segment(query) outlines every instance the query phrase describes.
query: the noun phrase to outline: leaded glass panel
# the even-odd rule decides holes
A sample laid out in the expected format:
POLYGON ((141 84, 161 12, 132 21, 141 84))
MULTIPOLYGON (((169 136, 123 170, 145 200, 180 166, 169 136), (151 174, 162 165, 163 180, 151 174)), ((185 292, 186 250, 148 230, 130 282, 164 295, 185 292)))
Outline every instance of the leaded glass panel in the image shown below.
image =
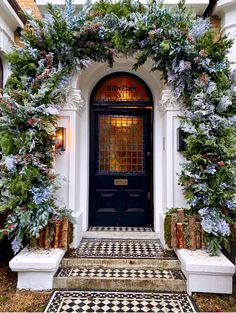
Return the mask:
POLYGON ((144 156, 143 152, 144 148, 144 137, 143 133, 144 123, 143 117, 138 116, 120 115, 99 115, 98 120, 99 135, 98 150, 98 172, 101 173, 144 173, 144 156))

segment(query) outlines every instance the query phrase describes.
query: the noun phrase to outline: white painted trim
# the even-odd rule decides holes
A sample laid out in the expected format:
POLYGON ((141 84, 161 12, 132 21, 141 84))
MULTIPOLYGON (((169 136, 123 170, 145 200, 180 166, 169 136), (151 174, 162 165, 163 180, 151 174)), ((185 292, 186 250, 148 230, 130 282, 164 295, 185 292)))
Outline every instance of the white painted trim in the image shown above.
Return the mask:
POLYGON ((0 57, 2 62, 3 68, 3 86, 4 86, 10 74, 9 65, 5 60, 3 52, 2 54, 0 50, 0 57))
POLYGON ((235 0, 218 0, 215 8, 214 14, 217 13, 215 14, 219 13, 219 11, 226 9, 232 6, 235 6, 236 2, 235 4, 235 0))
POLYGON ((234 0, 219 0, 216 5, 215 9, 214 10, 214 14, 218 15, 221 19, 221 33, 222 35, 226 35, 231 39, 233 39, 233 44, 228 54, 228 58, 231 63, 232 68, 235 68, 236 64, 235 65, 236 55, 236 41, 235 43, 236 35, 236 24, 235 20, 236 12, 236 1, 234 0))
MULTIPOLYGON (((159 73, 150 73, 149 65, 140 69, 136 72, 132 72, 133 59, 129 58, 119 58, 112 69, 107 67, 105 64, 93 64, 84 72, 78 77, 78 89, 80 89, 83 96, 87 102, 86 107, 86 111, 82 113, 82 120, 84 114, 87 121, 87 128, 85 124, 82 128, 84 132, 83 138, 87 136, 86 140, 87 162, 84 157, 83 167, 83 178, 84 176, 89 174, 89 130, 89 103, 92 91, 99 80, 105 76, 112 73, 121 72, 125 72, 132 73, 137 76, 144 80, 150 88, 153 95, 154 103, 154 126, 157 119, 161 119, 157 116, 161 114, 157 109, 160 93, 162 86, 159 73)), ((161 175, 159 175, 157 179, 154 179, 155 196, 158 192, 158 203, 154 203, 154 229, 159 229, 159 225, 158 214, 156 214, 156 211, 162 209, 161 199, 162 195, 160 189, 162 188, 156 188, 157 185, 161 186, 161 175), (159 184, 157 183, 159 178, 159 184)), ((86 185, 83 189, 81 202, 85 203, 86 210, 86 214, 84 214, 83 225, 83 232, 88 228, 88 213, 89 203, 88 199, 89 193, 89 180, 87 176, 86 180, 86 185), (83 199, 85 194, 87 194, 87 200, 83 199)), ((153 152, 156 156, 161 154, 159 149, 157 152, 156 143, 156 138, 160 137, 161 130, 161 126, 159 123, 159 131, 155 132, 154 133, 153 152)), ((154 159, 154 168, 161 174, 161 164, 154 159)), ((159 160, 161 157, 159 155, 159 160)), ((156 175, 154 173, 154 178, 156 175)))
POLYGON ((7 53, 11 51, 13 46, 15 44, 13 39, 14 37, 14 33, 13 33, 10 35, 8 31, 2 27, 0 25, 0 52, 3 51, 1 52, 7 53))
POLYGON ((0 3, 0 7, 7 16, 9 18, 8 21, 9 25, 11 25, 13 31, 14 31, 18 28, 17 27, 23 28, 24 26, 23 22, 21 20, 14 10, 13 9, 7 0, 1 0, 0 3))
POLYGON ((221 34, 223 34, 227 33, 227 30, 232 28, 236 28, 236 22, 234 22, 229 24, 228 24, 222 27, 221 32, 221 34))
POLYGON ((137 72, 131 71, 135 59, 129 58, 118 58, 112 69, 103 63, 93 63, 86 70, 79 73, 74 72, 71 82, 71 87, 76 91, 78 101, 76 105, 72 97, 73 104, 67 103, 61 113, 59 125, 67 128, 67 138, 68 144, 65 152, 55 160, 55 167, 57 172, 63 174, 66 178, 64 186, 60 191, 60 195, 64 198, 67 207, 73 211, 78 223, 75 227, 75 236, 71 247, 76 247, 82 236, 82 231, 84 232, 88 229, 89 203, 89 154, 90 124, 89 126, 90 100, 91 94, 96 84, 103 78, 109 74, 120 72, 132 73, 142 79, 149 87, 152 93, 154 106, 153 115, 153 191, 154 214, 153 222, 156 233, 164 243, 163 217, 167 208, 176 207, 186 207, 181 190, 177 183, 177 178, 176 174, 180 169, 180 165, 184 160, 182 154, 176 151, 176 128, 180 126, 178 116, 181 112, 173 97, 168 98, 169 92, 165 92, 165 101, 161 100, 162 93, 164 86, 159 72, 150 72, 151 64, 148 62, 137 70, 137 72), (163 138, 165 138, 166 146, 164 150, 163 143, 163 138), (65 186, 67 183, 67 190, 65 186))

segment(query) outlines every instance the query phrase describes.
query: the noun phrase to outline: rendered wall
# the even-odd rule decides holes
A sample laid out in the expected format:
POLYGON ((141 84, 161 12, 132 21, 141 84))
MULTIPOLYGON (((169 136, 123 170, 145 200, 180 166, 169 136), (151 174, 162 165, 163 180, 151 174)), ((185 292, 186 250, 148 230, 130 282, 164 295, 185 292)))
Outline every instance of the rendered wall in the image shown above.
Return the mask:
MULTIPOLYGON (((75 228, 77 234, 72 246, 76 246, 81 236, 81 230, 86 231, 88 227, 89 203, 89 137, 90 127, 89 123, 90 105, 90 96, 95 85, 100 79, 109 74, 117 72, 132 72, 132 66, 134 59, 119 58, 115 63, 113 68, 109 68, 106 64, 93 63, 89 68, 80 73, 76 73, 72 79, 71 85, 73 89, 73 94, 69 97, 61 114, 59 125, 65 127, 67 132, 67 144, 66 151, 56 157, 55 164, 56 171, 64 176, 64 180, 59 195, 73 212, 79 223, 75 228)), ((155 230, 163 241, 163 222, 164 214, 168 208, 186 206, 180 187, 178 185, 178 178, 177 173, 180 169, 180 165, 183 161, 182 153, 177 152, 177 135, 176 130, 179 126, 179 120, 180 110, 171 93, 164 85, 158 72, 150 72, 150 64, 147 63, 136 72, 132 73, 142 78, 147 83, 151 90, 154 99, 153 154, 153 165, 154 217, 153 221, 155 230)))

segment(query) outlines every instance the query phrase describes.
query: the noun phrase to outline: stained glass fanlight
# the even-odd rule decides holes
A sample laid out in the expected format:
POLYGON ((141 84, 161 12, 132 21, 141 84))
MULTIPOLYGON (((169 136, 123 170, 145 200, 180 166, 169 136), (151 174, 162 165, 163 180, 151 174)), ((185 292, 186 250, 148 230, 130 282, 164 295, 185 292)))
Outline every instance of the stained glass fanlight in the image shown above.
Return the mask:
POLYGON ((136 78, 132 76, 124 75, 120 75, 109 77, 102 81, 96 90, 93 100, 93 102, 99 102, 97 103, 106 102, 141 102, 146 103, 151 101, 150 96, 144 84, 136 78))

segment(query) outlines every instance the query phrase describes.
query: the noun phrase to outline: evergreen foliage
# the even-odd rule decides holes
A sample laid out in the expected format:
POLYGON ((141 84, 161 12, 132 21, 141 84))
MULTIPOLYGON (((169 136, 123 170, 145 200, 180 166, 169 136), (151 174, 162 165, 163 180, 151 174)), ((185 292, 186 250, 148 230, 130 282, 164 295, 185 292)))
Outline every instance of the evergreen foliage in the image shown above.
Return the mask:
POLYGON ((85 7, 78 15, 69 0, 64 11, 56 6, 48 5, 49 13, 43 22, 29 17, 29 24, 23 34, 24 48, 17 48, 7 56, 13 71, 7 83, 4 97, 1 101, 0 116, 0 146, 2 151, 0 189, 1 193, 0 212, 8 215, 6 226, 0 232, 14 238, 13 245, 16 252, 22 245, 22 240, 38 237, 40 230, 52 220, 69 213, 55 200, 56 178, 52 171, 54 134, 61 103, 66 100, 71 72, 75 68, 80 71, 93 62, 106 62, 111 66, 118 53, 132 54, 136 57, 135 69, 144 64, 148 59, 152 59, 152 70, 161 71, 166 83, 171 86, 175 96, 181 104, 183 113, 182 126, 189 135, 187 139, 186 162, 183 166, 179 181, 182 186, 191 213, 199 213, 202 218, 202 226, 205 231, 208 250, 212 255, 218 254, 222 247, 227 247, 230 232, 229 223, 235 211, 235 120, 236 71, 231 72, 227 54, 232 43, 225 37, 215 41, 213 32, 208 21, 198 18, 186 10, 183 0, 175 10, 167 8, 155 0, 144 6, 137 2, 126 0, 113 3, 108 0, 103 0, 93 5, 85 7))

